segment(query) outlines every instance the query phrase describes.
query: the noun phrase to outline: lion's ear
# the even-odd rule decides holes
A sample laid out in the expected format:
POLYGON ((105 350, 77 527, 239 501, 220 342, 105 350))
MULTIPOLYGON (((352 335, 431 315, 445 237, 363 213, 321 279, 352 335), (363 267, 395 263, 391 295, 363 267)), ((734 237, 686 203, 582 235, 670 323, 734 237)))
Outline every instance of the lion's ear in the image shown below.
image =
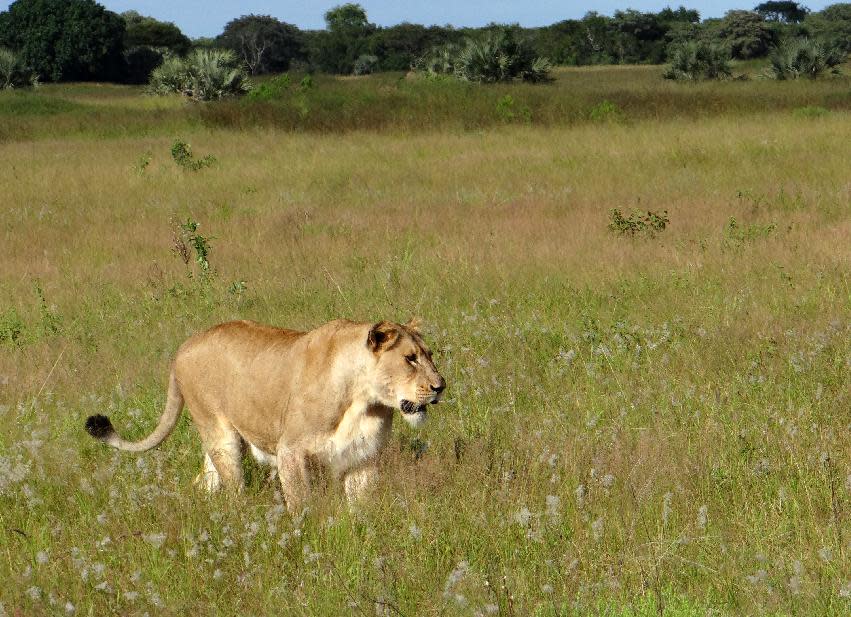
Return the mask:
POLYGON ((393 344, 399 336, 398 326, 390 322, 382 321, 373 325, 368 334, 367 345, 374 353, 393 344))
POLYGON ((404 324, 406 328, 420 335, 420 330, 423 323, 421 317, 416 317, 411 317, 409 321, 405 324, 404 324))

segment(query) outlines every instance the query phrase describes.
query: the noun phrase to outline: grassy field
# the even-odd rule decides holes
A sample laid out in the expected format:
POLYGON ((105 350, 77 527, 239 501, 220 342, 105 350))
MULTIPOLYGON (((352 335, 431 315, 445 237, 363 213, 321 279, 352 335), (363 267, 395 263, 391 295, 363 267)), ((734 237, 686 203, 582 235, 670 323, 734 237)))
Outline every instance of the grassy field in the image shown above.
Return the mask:
POLYGON ((313 89, 266 101, 196 106, 118 86, 66 85, 0 95, 0 601, 0 615, 729 615, 847 615, 851 603, 851 79, 786 84, 759 80, 692 86, 663 83, 657 67, 563 70, 553 86, 468 87, 379 76, 358 80, 319 79, 313 89), (169 361, 179 344, 193 332, 225 319, 246 318, 306 329, 333 318, 404 320, 420 314, 448 385, 447 398, 418 433, 397 422, 383 461, 386 473, 370 499, 351 512, 335 486, 317 495, 305 516, 290 518, 263 469, 250 465, 244 494, 206 496, 191 484, 201 465, 200 443, 186 415, 161 448, 141 456, 111 451, 84 434, 83 421, 94 412, 106 413, 131 438, 149 433, 163 408, 169 361), (188 218, 209 241, 209 273, 174 253, 175 235, 188 218), (195 172, 177 166, 169 153, 176 138, 189 142, 197 159, 212 154, 215 163, 195 172), (668 213, 662 232, 640 227, 634 212, 668 213), (609 229, 614 208, 634 223, 635 236, 609 229))

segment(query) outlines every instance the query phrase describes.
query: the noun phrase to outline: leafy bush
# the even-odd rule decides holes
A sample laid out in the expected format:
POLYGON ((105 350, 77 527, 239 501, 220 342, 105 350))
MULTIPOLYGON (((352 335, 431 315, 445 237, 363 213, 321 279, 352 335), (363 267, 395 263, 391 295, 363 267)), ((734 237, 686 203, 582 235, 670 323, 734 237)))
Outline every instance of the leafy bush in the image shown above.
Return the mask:
POLYGON ((35 85, 37 85, 37 79, 35 75, 25 67, 20 56, 5 48, 0 47, 0 90, 17 88, 35 85))
POLYGON ((171 150, 172 157, 177 164, 183 168, 192 171, 196 171, 202 168, 212 165, 216 160, 214 156, 208 155, 201 159, 195 160, 189 144, 178 139, 173 144, 171 150))
POLYGON ((234 53, 228 50, 216 50, 198 49, 186 58, 170 57, 152 72, 149 89, 155 94, 163 94, 178 92, 202 101, 212 100, 242 94, 250 89, 250 85, 242 68, 238 67, 238 61, 234 53))
POLYGON ((726 79, 731 76, 730 59, 730 51, 725 47, 716 45, 703 41, 690 41, 677 46, 673 50, 671 54, 671 64, 662 75, 666 79, 695 81, 703 79, 712 80, 726 79))
POLYGON ((523 41, 517 39, 510 29, 504 28, 486 33, 483 37, 476 39, 468 38, 462 46, 449 44, 434 49, 417 63, 414 69, 432 75, 453 75, 461 80, 480 83, 491 83, 511 81, 518 78, 535 83, 550 80, 551 63, 548 59, 535 56, 533 49, 523 41))
POLYGON ((653 211, 642 212, 635 209, 629 216, 624 216, 620 209, 613 209, 610 213, 611 219, 607 229, 619 236, 633 238, 637 236, 644 236, 650 238, 654 238, 658 232, 664 231, 669 223, 668 212, 664 211, 660 214, 653 211))
POLYGON ((242 94, 248 91, 250 87, 244 72, 238 65, 238 60, 235 54, 227 50, 197 50, 188 57, 190 81, 190 87, 193 98, 201 100, 209 100, 242 94))
POLYGON ((785 42, 771 53, 769 59, 769 65, 766 75, 771 78, 780 80, 795 79, 803 77, 814 79, 827 73, 840 74, 840 66, 846 58, 846 53, 835 47, 828 47, 817 41, 809 39, 793 39, 785 42))
POLYGON ((743 224, 739 223, 736 219, 731 217, 724 229, 723 247, 728 248, 742 248, 745 244, 759 240, 766 239, 776 231, 777 227, 776 223, 760 224, 759 223, 743 224))
POLYGON ((157 67, 151 73, 149 84, 149 91, 155 94, 163 95, 174 93, 189 94, 186 91, 189 81, 189 75, 187 63, 185 59, 177 57, 168 57, 157 67))
POLYGON ((258 85, 253 88, 248 95, 249 99, 254 100, 268 100, 281 97, 285 92, 289 90, 290 84, 290 78, 288 74, 283 74, 258 85))
POLYGON ((538 83, 552 80, 551 74, 552 64, 548 58, 542 57, 536 57, 528 68, 521 70, 520 76, 524 81, 532 83, 538 83))
POLYGON ((13 308, 0 315, 0 344, 20 345, 24 337, 25 327, 23 322, 18 312, 13 308))
MULTIPOLYGON (((209 282, 214 275, 209 262, 209 256, 211 248, 210 243, 213 238, 198 233, 199 223, 191 218, 187 218, 185 222, 176 223, 173 238, 173 250, 187 267, 192 259, 197 267, 197 278, 202 282, 209 282)), ((193 278, 192 269, 187 272, 189 277, 193 278)))
POLYGON ((496 106, 497 116, 504 122, 510 122, 515 120, 519 120, 530 124, 532 119, 530 107, 525 106, 515 107, 515 99, 510 95, 505 95, 498 100, 496 106))
POLYGON ((795 117, 811 119, 824 117, 829 114, 829 110, 820 106, 804 106, 793 110, 792 112, 795 117))
POLYGON ((461 49, 459 45, 452 43, 436 47, 416 61, 413 66, 414 70, 425 74, 430 77, 450 76, 455 74, 455 70, 456 60, 461 49))
POLYGON ((589 118, 595 122, 618 123, 623 122, 625 118, 623 111, 615 104, 607 100, 604 100, 590 109, 589 118))
POLYGON ((379 61, 378 57, 374 55, 365 54, 358 57, 354 64, 353 71, 353 75, 365 75, 373 73, 377 69, 379 61))

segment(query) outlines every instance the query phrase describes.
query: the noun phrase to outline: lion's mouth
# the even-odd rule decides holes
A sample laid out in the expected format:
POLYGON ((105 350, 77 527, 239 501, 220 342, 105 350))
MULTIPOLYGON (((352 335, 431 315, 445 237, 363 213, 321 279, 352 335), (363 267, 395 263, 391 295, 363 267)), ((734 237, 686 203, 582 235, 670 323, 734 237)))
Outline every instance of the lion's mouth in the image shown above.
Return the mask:
POLYGON ((405 414, 415 414, 420 413, 425 411, 426 405, 422 404, 419 405, 411 401, 407 400, 402 400, 400 404, 400 410, 405 414))

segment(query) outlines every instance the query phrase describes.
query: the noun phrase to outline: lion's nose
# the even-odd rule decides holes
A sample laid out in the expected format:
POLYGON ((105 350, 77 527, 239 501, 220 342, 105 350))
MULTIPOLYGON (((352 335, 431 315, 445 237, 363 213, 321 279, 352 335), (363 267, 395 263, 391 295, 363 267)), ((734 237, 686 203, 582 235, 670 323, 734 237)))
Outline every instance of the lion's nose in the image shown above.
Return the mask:
POLYGON ((439 383, 435 385, 431 385, 431 388, 433 392, 438 393, 442 392, 445 388, 446 385, 444 379, 443 381, 442 377, 439 383))

